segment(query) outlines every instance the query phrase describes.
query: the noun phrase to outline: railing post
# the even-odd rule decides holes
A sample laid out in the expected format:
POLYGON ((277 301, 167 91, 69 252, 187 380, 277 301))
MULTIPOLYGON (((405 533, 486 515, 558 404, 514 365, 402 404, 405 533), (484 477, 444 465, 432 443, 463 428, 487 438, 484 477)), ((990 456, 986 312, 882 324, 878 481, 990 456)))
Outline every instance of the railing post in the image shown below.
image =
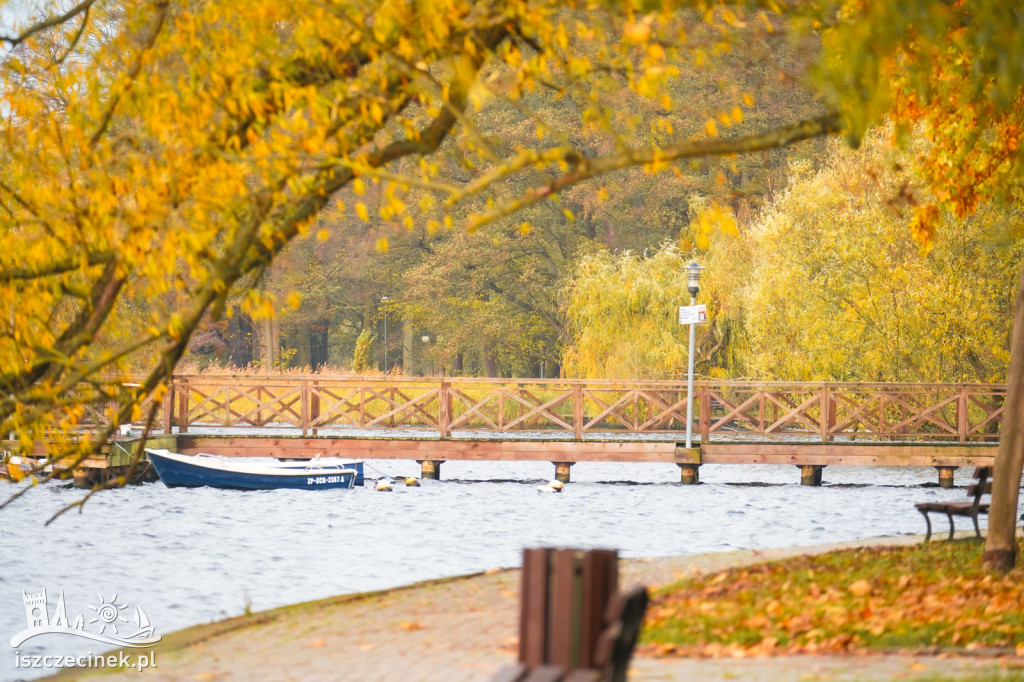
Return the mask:
POLYGON ((968 417, 968 395, 966 386, 961 386, 958 398, 957 407, 957 427, 959 442, 962 444, 966 442, 969 422, 968 417))
POLYGON ((180 383, 180 390, 178 394, 178 406, 179 414, 178 423, 179 433, 185 433, 188 431, 189 413, 188 402, 189 396, 188 383, 188 379, 182 379, 180 383))
POLYGON ((167 387, 167 392, 164 397, 162 408, 162 423, 164 435, 169 435, 171 432, 171 427, 173 419, 174 399, 174 382, 173 377, 168 380, 167 387))
POLYGON ((450 401, 449 386, 447 380, 442 378, 440 385, 438 398, 439 406, 439 422, 440 440, 447 440, 450 436, 450 430, 451 416, 450 412, 451 406, 450 401))
POLYGON ((702 444, 709 442, 710 438, 711 414, 711 403, 710 390, 709 386, 705 385, 701 388, 700 397, 701 402, 700 409, 699 423, 702 444))
POLYGON ((308 430, 310 409, 309 402, 309 380, 303 379, 301 384, 300 397, 300 423, 303 437, 307 436, 308 430))
POLYGON ((573 404, 574 416, 573 423, 575 440, 582 441, 583 425, 583 399, 582 380, 578 379, 573 382, 573 404))
POLYGON ((833 439, 830 433, 831 419, 830 415, 831 403, 829 392, 830 392, 829 385, 825 382, 821 388, 819 417, 822 442, 827 443, 833 439))
POLYGON ((320 392, 319 388, 320 384, 319 380, 314 380, 312 384, 312 389, 310 397, 310 421, 312 425, 312 435, 316 437, 318 430, 315 425, 320 415, 320 392))

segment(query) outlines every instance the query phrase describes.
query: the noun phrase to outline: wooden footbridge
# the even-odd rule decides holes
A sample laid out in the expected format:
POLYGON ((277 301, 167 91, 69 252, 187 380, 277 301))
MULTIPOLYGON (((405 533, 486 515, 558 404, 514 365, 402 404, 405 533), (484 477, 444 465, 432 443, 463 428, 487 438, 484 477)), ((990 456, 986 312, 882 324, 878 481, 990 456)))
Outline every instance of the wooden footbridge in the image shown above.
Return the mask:
POLYGON ((1002 419, 1005 385, 838 383, 696 382, 694 396, 695 448, 683 447, 686 424, 686 382, 646 381, 356 377, 316 375, 177 375, 162 408, 162 430, 182 452, 287 458, 330 456, 418 460, 425 477, 439 477, 441 463, 452 460, 541 460, 555 463, 557 477, 566 481, 575 462, 665 462, 680 465, 682 482, 696 483, 701 464, 748 463, 792 464, 801 468, 801 482, 819 485, 824 465, 930 466, 938 468, 940 484, 951 486, 955 467, 992 464, 1002 419))

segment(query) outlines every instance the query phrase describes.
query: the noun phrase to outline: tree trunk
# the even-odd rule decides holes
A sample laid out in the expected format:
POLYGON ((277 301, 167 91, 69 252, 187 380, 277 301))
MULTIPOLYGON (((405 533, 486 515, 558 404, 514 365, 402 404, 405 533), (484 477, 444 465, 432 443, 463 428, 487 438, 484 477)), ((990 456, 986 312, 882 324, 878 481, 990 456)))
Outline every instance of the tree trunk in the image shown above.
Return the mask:
POLYGON ((303 368, 312 367, 310 346, 311 348, 311 336, 308 322, 299 321, 295 326, 297 349, 297 366, 303 368))
POLYGON ((1007 573, 1016 563, 1017 545, 1015 536, 1017 511, 1021 479, 1024 468, 1024 271, 1022 271, 1016 298, 1011 346, 1011 358, 1007 381, 1007 393, 1002 424, 1002 432, 993 473, 993 485, 992 500, 989 515, 989 530, 983 560, 987 567, 1007 573))
POLYGON ((311 339, 310 346, 311 366, 315 370, 328 364, 329 360, 329 333, 330 319, 325 317, 317 321, 311 328, 311 339))
POLYGON ((262 321, 263 332, 262 337, 262 360, 264 373, 269 373, 273 371, 276 361, 273 328, 273 322, 269 317, 262 321))
POLYGON ((228 323, 228 338, 226 339, 228 347, 228 362, 235 367, 244 368, 250 365, 256 356, 256 350, 259 346, 253 326, 249 317, 243 313, 237 311, 228 323))
POLYGON ((271 359, 272 357, 271 371, 277 370, 281 360, 280 323, 278 317, 272 318, 270 327, 271 333, 271 359))
POLYGON ((416 370, 415 363, 413 343, 413 324, 407 319, 403 319, 402 324, 403 354, 403 373, 408 376, 413 376, 416 370))
POLYGON ((498 375, 497 364, 496 359, 489 349, 485 351, 485 362, 487 377, 492 378, 496 378, 498 375))

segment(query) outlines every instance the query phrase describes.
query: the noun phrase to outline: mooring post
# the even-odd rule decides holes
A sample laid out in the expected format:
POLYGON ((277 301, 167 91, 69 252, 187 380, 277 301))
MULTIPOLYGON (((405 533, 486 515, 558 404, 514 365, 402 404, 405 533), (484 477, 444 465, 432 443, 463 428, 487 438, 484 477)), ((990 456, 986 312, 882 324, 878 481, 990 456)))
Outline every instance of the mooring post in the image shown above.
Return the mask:
POLYGON ((800 465, 801 473, 801 485, 814 486, 820 486, 822 483, 822 471, 825 465, 800 465))
POLYGON ((421 467, 421 478, 429 480, 440 480, 440 475, 441 465, 445 460, 419 460, 421 467))
POLYGON ((954 488, 954 473, 958 467, 954 466, 936 466, 938 473, 938 483, 941 488, 954 488))
POLYGON ((699 483, 699 464, 681 463, 677 465, 681 468, 681 484, 695 484, 699 483))
POLYGON ((570 483, 570 473, 571 467, 575 462, 552 462, 555 466, 555 479, 562 483, 570 483))

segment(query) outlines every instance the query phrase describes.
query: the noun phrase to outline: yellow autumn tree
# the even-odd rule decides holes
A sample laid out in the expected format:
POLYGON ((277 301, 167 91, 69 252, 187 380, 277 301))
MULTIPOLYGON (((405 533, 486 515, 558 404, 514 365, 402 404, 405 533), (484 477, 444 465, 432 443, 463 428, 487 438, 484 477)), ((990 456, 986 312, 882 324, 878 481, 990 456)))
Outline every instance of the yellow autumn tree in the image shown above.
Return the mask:
POLYGON ((867 137, 859 153, 835 146, 820 172, 797 169, 787 192, 749 228, 750 280, 740 293, 748 343, 747 368, 750 375, 763 379, 974 383, 1004 381, 1009 358, 1011 317, 1019 265, 1024 254, 1024 234, 1019 230, 1024 209, 1019 203, 989 202, 964 219, 947 213, 927 256, 907 234, 907 213, 893 206, 893 198, 921 181, 908 172, 908 153, 891 149, 888 131, 878 130, 867 137))

